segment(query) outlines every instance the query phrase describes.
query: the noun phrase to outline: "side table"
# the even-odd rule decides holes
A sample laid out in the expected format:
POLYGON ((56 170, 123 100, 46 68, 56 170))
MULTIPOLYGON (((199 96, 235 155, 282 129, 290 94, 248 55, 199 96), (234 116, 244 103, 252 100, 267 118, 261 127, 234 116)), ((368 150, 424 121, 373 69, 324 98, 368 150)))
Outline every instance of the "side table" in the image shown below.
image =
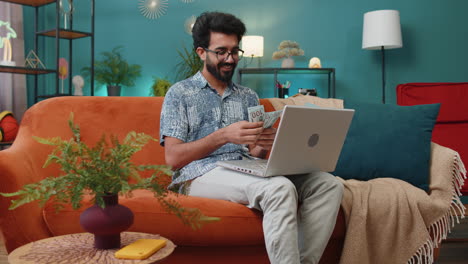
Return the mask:
POLYGON ((242 75, 249 74, 273 74, 273 79, 274 83, 273 85, 275 93, 275 98, 279 95, 278 91, 275 86, 278 78, 278 74, 308 74, 306 75, 326 74, 328 77, 328 97, 332 98, 336 98, 336 87, 335 89, 336 72, 335 68, 238 68, 238 80, 239 84, 242 84, 242 75))
POLYGON ((9 264, 24 264, 33 263, 37 264, 54 263, 93 264, 125 264, 129 263, 136 264, 149 264, 156 263, 170 255, 174 250, 176 246, 169 240, 158 235, 144 233, 130 232, 123 232, 121 235, 121 248, 139 239, 166 239, 167 245, 148 258, 143 260, 128 260, 115 258, 114 254, 118 249, 100 250, 93 248, 94 236, 89 233, 81 233, 52 237, 29 243, 16 249, 9 254, 8 258, 9 264))

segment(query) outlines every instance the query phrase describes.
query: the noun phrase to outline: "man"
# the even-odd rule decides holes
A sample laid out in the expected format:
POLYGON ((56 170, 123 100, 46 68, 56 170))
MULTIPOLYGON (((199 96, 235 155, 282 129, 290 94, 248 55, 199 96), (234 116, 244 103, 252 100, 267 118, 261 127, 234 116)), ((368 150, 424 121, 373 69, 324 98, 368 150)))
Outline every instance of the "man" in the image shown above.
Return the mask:
POLYGON ((274 128, 262 129, 263 122, 248 122, 248 107, 259 105, 259 99, 254 90, 235 84, 231 81, 235 68, 243 53, 238 44, 245 32, 245 26, 240 20, 232 15, 218 12, 207 12, 198 17, 192 31, 195 51, 204 62, 203 69, 192 77, 173 85, 166 95, 161 114, 161 143, 165 148, 166 163, 175 169, 171 187, 189 195, 230 201, 263 211, 263 225, 266 248, 271 263, 283 264, 304 263, 318 263, 334 227, 342 196, 342 185, 334 176, 323 172, 285 177, 281 176, 266 178, 253 176, 215 166, 216 161, 257 157, 264 158, 272 146, 276 131, 274 128))

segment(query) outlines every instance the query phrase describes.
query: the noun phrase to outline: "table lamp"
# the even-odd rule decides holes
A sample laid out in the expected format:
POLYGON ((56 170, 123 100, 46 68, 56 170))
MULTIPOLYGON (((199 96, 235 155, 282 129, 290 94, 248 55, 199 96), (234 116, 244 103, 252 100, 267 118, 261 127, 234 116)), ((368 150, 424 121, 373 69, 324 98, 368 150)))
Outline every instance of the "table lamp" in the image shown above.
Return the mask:
MULTIPOLYGON (((241 48, 244 52, 244 56, 245 58, 250 57, 251 59, 249 63, 253 60, 254 57, 263 57, 264 49, 264 37, 262 36, 256 36, 253 35, 249 36, 244 36, 242 39, 242 46, 241 48)), ((259 61, 259 67, 260 65, 260 59, 259 61)), ((245 66, 245 61, 244 63, 244 68, 245 66)))
POLYGON ((382 103, 385 103, 385 49, 393 49, 402 47, 402 41, 400 21, 399 11, 395 10, 378 10, 365 13, 364 16, 363 28, 362 45, 362 49, 373 50, 381 49, 382 59, 382 103))

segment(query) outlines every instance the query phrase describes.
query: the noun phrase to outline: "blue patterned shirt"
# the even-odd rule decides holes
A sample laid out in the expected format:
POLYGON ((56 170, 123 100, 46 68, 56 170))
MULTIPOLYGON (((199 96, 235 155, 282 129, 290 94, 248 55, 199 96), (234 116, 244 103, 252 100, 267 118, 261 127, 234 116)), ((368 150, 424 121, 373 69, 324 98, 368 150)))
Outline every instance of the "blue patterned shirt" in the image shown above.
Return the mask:
MULTIPOLYGON (((248 107, 259 105, 259 99, 257 94, 249 88, 230 83, 221 97, 214 88, 212 88, 202 74, 199 72, 192 77, 174 84, 169 90, 165 97, 161 113, 160 126, 160 144, 164 147, 164 137, 173 137, 181 140, 186 143, 198 140, 205 137, 219 129, 242 120, 248 120, 248 107)), ((221 160, 227 160, 240 159, 244 156, 249 156, 246 146, 229 143, 224 145, 209 155, 202 159, 193 161, 174 173, 170 188, 181 191, 185 188, 184 183, 202 175, 216 167, 215 162, 221 160)))

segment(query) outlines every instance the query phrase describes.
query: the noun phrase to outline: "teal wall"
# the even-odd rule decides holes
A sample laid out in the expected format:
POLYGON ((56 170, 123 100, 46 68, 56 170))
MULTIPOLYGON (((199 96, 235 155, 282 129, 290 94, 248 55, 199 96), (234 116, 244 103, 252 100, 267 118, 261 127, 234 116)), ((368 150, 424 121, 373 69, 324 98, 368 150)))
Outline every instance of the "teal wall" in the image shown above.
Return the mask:
MULTIPOLYGON (((196 0, 192 3, 186 4, 176 0, 170 0, 167 14, 155 20, 150 20, 139 14, 138 1, 120 0, 97 0, 96 5, 96 20, 95 45, 97 59, 100 51, 107 51, 118 45, 125 46, 125 55, 130 63, 140 64, 143 69, 142 76, 135 87, 124 87, 123 96, 147 96, 154 76, 172 78, 174 67, 178 61, 177 51, 184 43, 191 46, 191 36, 184 32, 184 22, 186 18, 211 10, 230 12, 242 19, 248 28, 248 35, 263 35, 265 39, 265 55, 260 61, 262 67, 279 67, 280 61, 272 60, 271 55, 282 40, 293 40, 298 42, 305 51, 305 57, 295 57, 297 67, 307 67, 310 57, 320 57, 323 66, 336 68, 336 95, 340 98, 372 102, 381 102, 381 59, 379 51, 362 50, 361 46, 363 14, 368 11, 384 9, 395 9, 400 11, 403 40, 403 48, 386 51, 387 85, 387 102, 396 103, 395 88, 397 84, 411 82, 457 82, 466 81, 467 69, 464 62, 468 59, 468 30, 465 13, 468 8, 468 1, 460 0, 443 1, 439 0, 336 0, 332 1, 306 0, 281 1, 277 0, 240 0, 234 1, 196 0)), ((325 95, 326 78, 318 76, 313 77, 283 76, 280 81, 291 80, 293 94, 297 88, 318 88, 320 94, 325 95)), ((75 51, 74 76, 89 60, 88 56, 89 41, 79 39, 74 46, 75 51)), ((261 97, 273 97, 273 90, 268 78, 257 76, 248 80, 248 84, 259 93, 261 97)), ((78 12, 86 13, 89 0, 76 1, 81 9, 77 9, 75 24, 79 30, 89 30, 89 24, 78 12)), ((106 95, 105 89, 99 87, 95 89, 97 95, 106 95)), ((53 16, 50 11, 44 24, 53 22, 53 16)), ((31 11, 25 10, 26 21, 31 18, 31 11)), ((256 58, 248 67, 257 66, 259 62, 256 58)), ((242 60, 239 66, 244 66, 242 60)))

